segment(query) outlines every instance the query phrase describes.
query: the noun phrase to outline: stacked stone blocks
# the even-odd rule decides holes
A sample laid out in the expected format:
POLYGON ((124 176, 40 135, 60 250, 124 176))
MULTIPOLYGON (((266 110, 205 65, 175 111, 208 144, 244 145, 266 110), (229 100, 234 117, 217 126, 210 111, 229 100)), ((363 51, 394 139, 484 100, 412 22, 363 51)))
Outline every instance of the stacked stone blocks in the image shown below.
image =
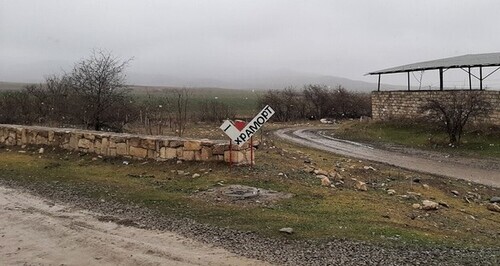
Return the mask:
MULTIPOLYGON (((422 112, 421 107, 428 102, 429 99, 437 99, 445 101, 451 99, 451 93, 457 91, 448 91, 375 91, 371 93, 372 109, 372 118, 375 120, 402 119, 420 118, 426 115, 426 114, 422 112)), ((491 104, 491 113, 486 117, 479 118, 477 122, 483 122, 500 125, 500 91, 480 91, 484 95, 484 99, 491 104)), ((466 90, 462 90, 458 92, 464 95, 472 91, 466 90)))
POLYGON ((160 136, 150 136, 71 129, 0 124, 0 143, 9 146, 36 145, 57 147, 62 149, 113 157, 119 156, 140 159, 150 159, 162 161, 167 160, 206 161, 223 161, 229 162, 231 158, 233 164, 246 165, 253 161, 249 145, 245 144, 241 147, 231 144, 231 151, 228 141, 222 141, 203 139, 194 139, 160 136))

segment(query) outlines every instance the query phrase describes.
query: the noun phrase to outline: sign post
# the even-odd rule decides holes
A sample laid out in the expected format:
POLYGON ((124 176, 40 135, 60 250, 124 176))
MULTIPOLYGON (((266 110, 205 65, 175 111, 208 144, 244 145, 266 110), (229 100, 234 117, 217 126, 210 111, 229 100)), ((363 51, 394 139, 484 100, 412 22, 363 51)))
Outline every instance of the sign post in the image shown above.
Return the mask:
MULTIPOLYGON (((253 135, 274 115, 275 111, 267 104, 249 123, 245 125, 244 121, 237 121, 233 122, 229 120, 225 120, 223 124, 219 128, 224 131, 225 134, 229 136, 230 140, 230 150, 233 142, 240 147, 244 145, 250 139, 251 151, 251 166, 253 163, 253 135)), ((232 151, 230 151, 230 165, 232 162, 232 151)))

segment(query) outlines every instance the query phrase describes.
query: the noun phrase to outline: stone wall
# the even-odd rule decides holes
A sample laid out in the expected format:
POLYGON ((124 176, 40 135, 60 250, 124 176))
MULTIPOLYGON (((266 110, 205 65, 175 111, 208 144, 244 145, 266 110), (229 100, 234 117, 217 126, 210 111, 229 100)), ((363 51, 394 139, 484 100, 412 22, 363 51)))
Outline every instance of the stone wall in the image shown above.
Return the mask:
POLYGON ((84 130, 60 128, 37 127, 16 125, 8 125, 0 124, 0 143, 9 146, 36 145, 57 147, 63 149, 95 154, 104 156, 113 157, 120 156, 139 159, 170 160, 201 161, 223 161, 227 162, 231 159, 233 163, 243 165, 250 164, 252 158, 250 148, 248 144, 243 145, 241 148, 236 145, 232 145, 232 154, 230 154, 229 145, 229 141, 216 141, 205 139, 201 140, 161 136, 155 136, 137 135, 84 130))
MULTIPOLYGON (((424 115, 420 109, 421 106, 427 102, 429 98, 446 100, 451 98, 450 95, 451 91, 435 91, 375 91, 371 93, 372 109, 372 118, 375 120, 382 120, 398 118, 416 118, 424 115)), ((485 99, 491 103, 492 110, 489 116, 481 119, 481 121, 491 123, 496 125, 500 125, 500 91, 481 91, 484 95, 485 99)), ((458 92, 460 93, 466 94, 472 91, 467 90, 462 90, 458 92)))

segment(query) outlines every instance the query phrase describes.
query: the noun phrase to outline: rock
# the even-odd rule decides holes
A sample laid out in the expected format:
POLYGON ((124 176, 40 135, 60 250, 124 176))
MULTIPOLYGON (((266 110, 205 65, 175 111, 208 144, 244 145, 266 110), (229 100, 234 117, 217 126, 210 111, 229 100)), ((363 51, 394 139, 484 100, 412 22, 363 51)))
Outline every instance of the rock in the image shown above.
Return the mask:
POLYGON ((407 192, 407 196, 408 195, 411 197, 416 198, 421 197, 421 193, 413 192, 407 192))
POLYGON ((129 165, 130 164, 129 161, 123 161, 122 164, 125 165, 129 165))
POLYGON ((328 176, 325 175, 316 175, 315 177, 319 179, 322 179, 328 176))
POLYGON ((486 206, 488 210, 496 212, 500 212, 500 206, 496 203, 488 203, 486 206))
POLYGON ((43 154, 44 152, 44 148, 42 148, 44 147, 40 148, 38 152, 39 154, 43 154))
POLYGON ((433 201, 427 200, 423 200, 422 203, 422 209, 425 210, 437 210, 439 208, 439 204, 433 201))
POLYGON ((358 180, 356 180, 355 187, 357 190, 366 191, 367 191, 367 187, 366 183, 358 180))
POLYGON ((185 172, 182 170, 177 170, 177 174, 179 175, 183 175, 185 172))
POLYGON ((393 189, 388 189, 387 192, 388 195, 393 195, 397 192, 393 189))
POLYGON ((455 190, 453 190, 450 192, 456 196, 460 195, 459 194, 459 192, 455 190))
POLYGON ((293 234, 294 230, 293 232, 293 228, 287 227, 279 229, 279 232, 281 232, 289 234, 293 234))
POLYGON ((177 160, 176 164, 177 163, 178 164, 182 164, 182 160, 177 160))
POLYGON ((327 176, 324 176, 321 180, 321 185, 324 186, 330 187, 331 186, 331 182, 327 176))
POLYGON ((364 166, 363 169, 367 170, 371 170, 376 171, 376 169, 374 167, 370 166, 364 166))
POLYGON ((417 203, 413 204, 412 203, 412 208, 416 209, 420 209, 421 207, 421 205, 417 203))
POLYGON ((200 174, 196 173, 192 175, 192 178, 197 178, 201 176, 200 174))
POLYGON ((500 197, 495 196, 489 199, 490 203, 499 203, 500 201, 500 197))
POLYGON ((310 164, 311 162, 311 160, 309 159, 304 159, 304 163, 310 164))
POLYGON ((429 185, 425 184, 421 185, 423 186, 423 188, 428 190, 429 189, 430 189, 429 185))
POLYGON ((324 170, 320 169, 316 169, 315 171, 314 169, 314 174, 319 175, 323 175, 328 176, 328 172, 324 170))
POLYGON ((447 202, 439 201, 441 202, 438 202, 439 205, 445 207, 445 208, 449 208, 450 207, 449 204, 445 203, 447 202))
POLYGON ((281 172, 277 174, 279 175, 277 176, 283 176, 285 174, 281 172))
POLYGON ((415 177, 411 180, 416 183, 420 183, 420 179, 421 180, 419 177, 415 177))

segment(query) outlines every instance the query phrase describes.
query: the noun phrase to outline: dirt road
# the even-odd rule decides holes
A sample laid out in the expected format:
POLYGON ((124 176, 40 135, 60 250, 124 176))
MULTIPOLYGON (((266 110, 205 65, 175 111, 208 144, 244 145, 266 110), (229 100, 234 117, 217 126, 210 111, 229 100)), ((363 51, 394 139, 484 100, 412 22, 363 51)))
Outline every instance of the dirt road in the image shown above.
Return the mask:
POLYGON ((0 186, 0 265, 265 265, 264 262, 249 259, 235 255, 223 249, 206 245, 170 232, 142 229, 120 225, 114 222, 99 221, 94 214, 87 211, 49 202, 20 191, 0 186))
POLYGON ((321 129, 315 128, 290 128, 278 130, 275 133, 278 137, 290 141, 306 146, 319 149, 346 156, 384 163, 415 171, 468 180, 479 183, 496 187, 500 187, 500 163, 496 161, 482 160, 466 158, 451 158, 447 155, 427 152, 413 153, 393 151, 375 148, 371 146, 360 143, 333 138, 325 135, 321 133, 321 129))

